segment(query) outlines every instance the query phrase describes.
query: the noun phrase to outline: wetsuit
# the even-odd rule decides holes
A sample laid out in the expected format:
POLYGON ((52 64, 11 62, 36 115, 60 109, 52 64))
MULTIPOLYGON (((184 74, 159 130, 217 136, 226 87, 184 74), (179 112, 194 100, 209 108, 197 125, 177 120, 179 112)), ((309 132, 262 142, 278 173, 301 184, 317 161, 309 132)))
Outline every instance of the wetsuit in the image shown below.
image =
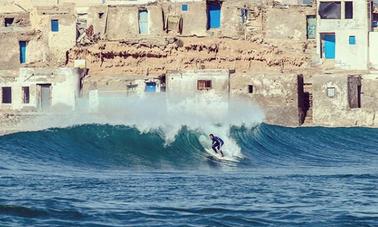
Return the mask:
POLYGON ((219 150, 221 154, 223 156, 224 156, 222 151, 220 149, 222 145, 223 147, 224 141, 222 139, 216 136, 213 136, 212 141, 212 149, 216 152, 214 153, 218 153, 219 150))

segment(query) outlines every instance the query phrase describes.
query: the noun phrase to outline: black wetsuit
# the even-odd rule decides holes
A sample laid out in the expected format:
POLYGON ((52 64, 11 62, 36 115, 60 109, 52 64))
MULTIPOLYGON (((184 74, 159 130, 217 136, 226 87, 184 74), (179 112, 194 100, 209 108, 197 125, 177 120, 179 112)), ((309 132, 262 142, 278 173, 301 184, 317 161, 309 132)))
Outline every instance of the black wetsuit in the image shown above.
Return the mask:
POLYGON ((222 151, 220 149, 222 145, 223 147, 224 141, 222 139, 216 136, 213 136, 212 141, 212 149, 216 152, 214 153, 218 153, 219 150, 221 154, 223 156, 224 156, 222 151))

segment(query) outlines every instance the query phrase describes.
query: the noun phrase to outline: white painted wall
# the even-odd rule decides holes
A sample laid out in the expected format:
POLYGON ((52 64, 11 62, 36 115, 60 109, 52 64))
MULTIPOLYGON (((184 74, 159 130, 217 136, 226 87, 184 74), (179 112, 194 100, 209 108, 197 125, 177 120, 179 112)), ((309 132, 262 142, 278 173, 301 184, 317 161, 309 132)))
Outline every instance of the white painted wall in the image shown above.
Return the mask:
POLYGON ((375 69, 378 69, 378 32, 370 32, 369 35, 369 58, 370 66, 375 69))
POLYGON ((14 81, 0 81, 0 87, 12 87, 12 104, 0 104, 0 109, 22 110, 24 108, 38 108, 39 102, 38 104, 37 84, 42 84, 47 83, 51 84, 51 100, 52 110, 57 109, 60 111, 73 111, 76 107, 76 100, 78 99, 80 90, 80 77, 79 70, 74 68, 60 68, 52 70, 50 69, 35 69, 21 68, 19 75, 14 81), (29 87, 30 91, 30 104, 23 104, 23 98, 22 87, 29 87))
MULTIPOLYGON (((317 15, 317 53, 319 62, 325 61, 320 57, 321 51, 321 41, 320 39, 321 33, 335 33, 336 41, 335 66, 342 69, 353 70, 366 70, 368 67, 368 55, 369 57, 368 48, 368 41, 369 23, 367 1, 353 0, 353 19, 344 19, 345 12, 344 1, 341 1, 341 19, 321 19, 319 15, 317 15), (356 37, 356 45, 349 45, 349 38, 352 34, 356 37)), ((332 1, 334 0, 322 0, 322 2, 332 1)), ((320 2, 318 1, 318 7, 320 2)))

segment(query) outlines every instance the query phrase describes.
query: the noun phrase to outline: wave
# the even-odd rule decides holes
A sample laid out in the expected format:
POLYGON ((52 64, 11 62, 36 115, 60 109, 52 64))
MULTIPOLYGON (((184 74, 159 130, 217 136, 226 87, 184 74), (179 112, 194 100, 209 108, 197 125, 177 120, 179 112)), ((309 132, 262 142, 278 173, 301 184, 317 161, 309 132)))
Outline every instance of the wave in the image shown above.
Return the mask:
POLYGON ((236 126, 229 128, 229 136, 226 140, 225 148, 228 156, 232 157, 233 161, 221 161, 209 158, 201 139, 206 133, 200 130, 193 130, 188 127, 183 126, 175 136, 173 141, 167 142, 163 131, 159 129, 144 132, 135 127, 122 125, 110 125, 89 124, 65 128, 56 128, 39 131, 18 133, 0 137, 0 169, 40 169, 53 167, 62 168, 113 168, 129 168, 141 170, 166 169, 194 169, 227 168, 306 167, 350 167, 354 166, 375 167, 378 163, 378 144, 377 129, 357 128, 290 128, 261 124, 254 127, 236 126), (239 153, 233 153, 231 147, 227 147, 227 141, 235 141, 239 153))

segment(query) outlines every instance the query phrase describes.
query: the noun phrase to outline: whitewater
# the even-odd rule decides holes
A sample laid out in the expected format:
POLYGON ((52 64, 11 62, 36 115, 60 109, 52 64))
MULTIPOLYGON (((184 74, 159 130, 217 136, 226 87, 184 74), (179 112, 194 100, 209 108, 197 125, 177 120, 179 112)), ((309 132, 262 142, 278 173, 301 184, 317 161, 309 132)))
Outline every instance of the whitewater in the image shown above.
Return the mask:
POLYGON ((320 127, 290 128, 265 124, 263 109, 239 98, 221 97, 210 93, 204 96, 159 95, 155 96, 129 97, 108 94, 102 97, 96 110, 88 111, 89 100, 82 100, 82 108, 68 114, 54 113, 21 123, 25 131, 0 137, 0 226, 378 226, 378 198, 376 192, 378 184, 378 130, 365 128, 324 128, 320 127), (202 142, 211 132, 225 139, 225 150, 232 161, 209 159, 202 142))

